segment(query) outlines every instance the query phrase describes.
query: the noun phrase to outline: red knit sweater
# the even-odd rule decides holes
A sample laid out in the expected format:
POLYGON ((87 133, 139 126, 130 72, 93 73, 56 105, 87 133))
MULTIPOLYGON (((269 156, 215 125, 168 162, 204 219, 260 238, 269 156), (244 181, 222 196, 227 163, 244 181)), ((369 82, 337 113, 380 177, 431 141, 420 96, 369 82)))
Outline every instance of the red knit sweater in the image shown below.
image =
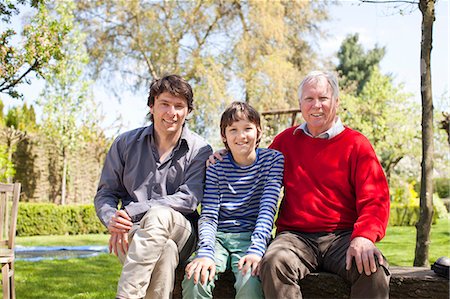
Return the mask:
POLYGON ((359 236, 365 237, 375 242, 380 240, 384 237, 389 215, 389 192, 387 183, 383 170, 371 145, 367 138, 358 132, 348 128, 335 137, 329 140, 309 137, 300 129, 294 134, 295 127, 286 130, 276 136, 270 147, 283 153, 285 158, 284 179, 284 196, 276 223, 278 232, 286 230, 305 232, 330 232, 342 229, 353 229, 352 238, 359 236))

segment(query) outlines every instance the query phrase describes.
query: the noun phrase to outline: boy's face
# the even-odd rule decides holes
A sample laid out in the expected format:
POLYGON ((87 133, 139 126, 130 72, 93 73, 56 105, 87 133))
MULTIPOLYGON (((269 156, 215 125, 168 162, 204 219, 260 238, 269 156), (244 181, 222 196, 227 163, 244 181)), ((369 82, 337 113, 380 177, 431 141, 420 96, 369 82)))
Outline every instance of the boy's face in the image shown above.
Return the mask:
POLYGON ((225 137, 222 137, 224 142, 226 142, 230 150, 235 161, 239 163, 245 161, 252 163, 256 157, 256 153, 257 133, 257 129, 254 123, 250 122, 247 120, 240 120, 233 123, 225 128, 225 137))
POLYGON ((157 134, 168 135, 175 134, 181 132, 185 119, 188 114, 188 108, 186 100, 183 98, 177 97, 167 92, 162 92, 159 96, 155 97, 154 105, 150 105, 150 111, 153 115, 154 129, 159 133, 157 134))

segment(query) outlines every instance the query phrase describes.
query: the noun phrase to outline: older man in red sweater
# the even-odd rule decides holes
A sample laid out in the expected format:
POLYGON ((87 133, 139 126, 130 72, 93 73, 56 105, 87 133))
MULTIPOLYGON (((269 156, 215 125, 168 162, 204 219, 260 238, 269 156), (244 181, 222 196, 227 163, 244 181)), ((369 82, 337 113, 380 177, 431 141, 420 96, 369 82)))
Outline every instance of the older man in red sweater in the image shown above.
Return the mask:
POLYGON ((389 298, 389 274, 387 262, 374 243, 380 240, 384 237, 389 215, 389 190, 383 170, 368 139, 358 132, 344 126, 336 114, 339 104, 339 90, 336 76, 329 72, 311 72, 301 83, 299 89, 299 102, 302 115, 306 122, 299 126, 290 128, 277 135, 270 147, 283 153, 285 158, 284 183, 284 196, 277 221, 277 235, 267 250, 260 265, 260 272, 265 298, 302 298, 301 290, 298 282, 311 272, 326 271, 338 274, 351 284, 351 298, 389 298))

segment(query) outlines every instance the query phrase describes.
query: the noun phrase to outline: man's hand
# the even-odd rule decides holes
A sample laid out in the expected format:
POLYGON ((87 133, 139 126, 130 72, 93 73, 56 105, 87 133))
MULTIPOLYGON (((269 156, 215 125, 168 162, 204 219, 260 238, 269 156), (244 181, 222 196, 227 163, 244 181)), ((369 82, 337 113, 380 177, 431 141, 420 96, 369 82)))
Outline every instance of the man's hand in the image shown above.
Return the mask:
POLYGON ((118 250, 120 250, 124 255, 127 253, 129 245, 128 240, 128 233, 114 233, 116 232, 112 233, 111 234, 109 241, 109 253, 114 253, 117 257, 118 255, 118 250))
POLYGON ((125 254, 128 250, 128 233, 131 228, 133 224, 131 221, 131 219, 125 210, 118 210, 111 219, 108 226, 108 231, 110 232, 111 236, 109 240, 109 252, 118 255, 118 250, 125 254))
POLYGON ((188 280, 193 276, 194 278, 194 284, 198 283, 200 276, 200 281, 203 286, 207 280, 212 281, 215 275, 216 267, 215 263, 212 259, 204 257, 206 258, 196 258, 186 266, 185 271, 188 280), (207 275, 209 271, 209 276, 207 275))
POLYGON ((351 270, 352 260, 354 256, 357 268, 357 269, 360 274, 364 271, 367 276, 369 276, 373 273, 377 271, 377 267, 375 259, 375 255, 377 257, 380 265, 384 265, 384 260, 382 255, 378 248, 374 244, 371 240, 363 237, 355 237, 350 243, 346 256, 346 270, 351 270))
POLYGON ((225 149, 220 149, 209 156, 208 160, 206 161, 206 165, 207 167, 214 164, 218 161, 223 161, 223 156, 225 156, 226 155, 228 151, 225 149))
POLYGON ((245 276, 248 270, 252 270, 251 275, 254 276, 258 275, 259 269, 259 262, 261 261, 261 257, 255 254, 248 254, 241 258, 238 263, 238 269, 241 270, 243 276, 245 276))
POLYGON ((107 228, 110 233, 126 233, 131 229, 133 224, 130 217, 126 212, 125 210, 117 210, 115 214, 112 217, 107 228))

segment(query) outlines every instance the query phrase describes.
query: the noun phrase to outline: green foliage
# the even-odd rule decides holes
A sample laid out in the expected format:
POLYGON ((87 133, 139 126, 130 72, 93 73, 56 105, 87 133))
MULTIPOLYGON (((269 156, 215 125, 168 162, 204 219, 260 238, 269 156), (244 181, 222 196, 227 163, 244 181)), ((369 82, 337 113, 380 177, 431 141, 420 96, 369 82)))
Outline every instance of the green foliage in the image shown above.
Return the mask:
POLYGON ((442 199, 435 193, 433 195, 433 204, 435 215, 436 217, 440 219, 443 218, 448 218, 449 216, 448 214, 449 212, 446 207, 442 199))
POLYGON ((18 106, 8 109, 5 119, 5 125, 8 127, 12 127, 23 132, 36 131, 37 128, 36 117, 33 105, 28 106, 25 102, 22 106, 18 106))
POLYGON ((77 246, 96 245, 103 246, 107 245, 109 240, 110 234, 84 234, 82 235, 66 235, 36 236, 16 237, 16 244, 20 246, 41 246, 45 243, 45 246, 77 246))
POLYGON ((419 205, 414 204, 392 203, 390 209, 389 225, 394 226, 414 226, 419 219, 420 212, 419 205))
MULTIPOLYGON (((16 269, 15 276, 17 298, 37 299, 46 298, 52 299, 69 298, 87 298, 92 299, 115 298, 117 283, 120 276, 121 266, 116 256, 107 254, 102 254, 92 258, 34 262, 18 261, 14 264, 16 269)), ((416 229, 412 226, 405 227, 389 226, 384 239, 377 244, 391 266, 412 266, 414 257, 416 229)), ((440 219, 431 229, 431 240, 429 256, 432 264, 440 256, 450 256, 450 238, 449 233, 450 219, 440 219)), ((70 245, 74 246, 86 245, 84 237, 76 236, 68 236, 60 243, 55 243, 53 236, 49 236, 47 241, 44 237, 32 237, 38 238, 37 242, 29 245, 70 245)), ((99 236, 106 246, 108 239, 103 236, 99 236)), ((19 237, 18 244, 22 244, 19 237)))
MULTIPOLYGON (((385 238, 381 242, 377 243, 377 247, 381 250, 383 254, 387 259, 390 265, 395 266, 412 266, 413 264, 415 250, 416 236, 417 232, 415 226, 388 226, 385 238)), ((441 256, 450 256, 450 248, 448 245, 450 242, 449 227, 450 229, 450 219, 438 219, 435 224, 432 225, 430 237, 431 243, 430 242, 429 258, 431 264, 441 256)))
MULTIPOLYGON (((415 189, 416 184, 414 181, 408 184, 404 184, 400 187, 394 188, 391 189, 392 197, 390 212, 389 224, 395 226, 414 226, 419 219, 420 213, 420 202, 418 193, 415 189)), ((434 210, 433 219, 434 224, 438 218, 444 218, 448 217, 448 212, 444 204, 437 194, 433 194, 433 206, 434 210)))
POLYGON ((450 198, 450 178, 435 178, 434 181, 434 192, 436 192, 440 198, 450 198))
MULTIPOLYGON (((395 202, 391 203, 389 221, 389 225, 396 226, 415 226, 419 219, 420 213, 419 201, 411 203, 403 203, 395 202)), ((434 210, 432 222, 434 225, 438 219, 449 218, 447 209, 441 199, 435 194, 433 196, 433 208, 434 210)))
POLYGON ((7 146, 0 144, 0 182, 7 182, 7 178, 12 177, 14 176, 15 172, 14 166, 12 162, 8 158, 8 151, 7 146))
POLYGON ((195 95, 195 104, 193 128, 207 138, 218 138, 218 112, 232 100, 248 101, 259 110, 297 107, 296 90, 302 74, 313 68, 317 61, 313 38, 322 34, 319 24, 328 19, 327 2, 294 0, 272 1, 268 0, 256 1, 140 1, 136 0, 104 2, 100 1, 82 0, 77 2, 77 17, 83 21, 84 31, 88 33, 87 43, 93 72, 107 84, 108 90, 127 89, 140 92, 153 79, 168 73, 178 73, 192 83, 195 95), (122 78, 124 83, 111 86, 111 79, 122 78))
MULTIPOLYGON (((16 37, 16 32, 8 27, 0 33, 0 93, 5 93, 14 98, 18 98, 23 97, 16 88, 21 84, 26 83, 30 83, 30 75, 34 73, 43 78, 52 60, 57 60, 61 58, 60 45, 66 33, 66 29, 63 24, 49 18, 49 11, 43 3, 45 1, 35 0, 31 0, 31 6, 37 9, 37 13, 24 28, 22 33, 23 43, 16 45, 11 41, 16 37)), ((0 8, 1 22, 9 23, 12 16, 19 13, 18 6, 11 1, 7 7, 2 4, 0 8)), ((24 4, 28 1, 18 1, 19 4, 24 4)))
POLYGON ((420 156, 420 136, 416 125, 419 121, 418 108, 408 100, 410 95, 402 91, 401 87, 395 87, 392 82, 391 78, 380 73, 379 69, 375 67, 359 95, 345 94, 341 96, 341 106, 345 111, 340 114, 344 123, 350 127, 361 132, 369 139, 377 154, 389 180, 396 166, 403 158, 408 157, 413 160, 420 156))
POLYGON ((51 235, 82 234, 106 232, 106 228, 101 223, 96 215, 94 205, 74 205, 60 206, 52 204, 19 203, 19 213, 17 227, 17 236, 51 235))
POLYGON ((378 67, 385 54, 385 47, 380 48, 377 46, 373 49, 365 51, 363 47, 359 42, 359 36, 356 32, 355 34, 347 36, 342 43, 337 55, 339 63, 336 69, 340 75, 340 87, 344 90, 349 90, 356 89, 356 95, 359 95, 370 78, 375 67, 378 67))

